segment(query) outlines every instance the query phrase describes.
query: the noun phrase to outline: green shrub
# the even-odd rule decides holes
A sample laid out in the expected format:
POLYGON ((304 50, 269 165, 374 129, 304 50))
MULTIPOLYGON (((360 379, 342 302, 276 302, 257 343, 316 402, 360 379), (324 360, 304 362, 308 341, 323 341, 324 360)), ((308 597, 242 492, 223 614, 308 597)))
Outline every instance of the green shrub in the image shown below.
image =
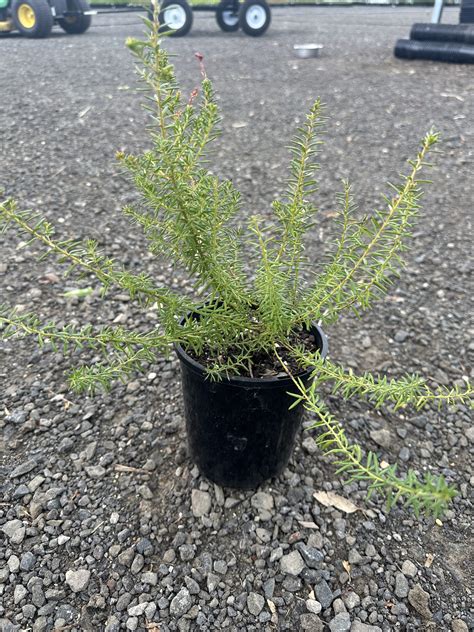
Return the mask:
POLYGON ((134 274, 99 250, 96 241, 63 241, 56 237, 51 224, 34 213, 19 210, 11 198, 0 204, 0 223, 3 229, 12 226, 72 268, 94 274, 103 289, 118 288, 146 308, 154 308, 160 325, 144 333, 117 327, 67 326, 63 328, 41 323, 35 315, 17 313, 5 306, 0 311, 3 338, 29 335, 62 349, 88 347, 103 353, 105 361, 73 369, 69 383, 77 391, 94 391, 145 367, 159 353, 168 352, 176 342, 196 357, 207 356, 209 378, 220 379, 236 374, 253 376, 262 355, 281 361, 281 369, 291 373, 287 359, 313 371, 314 383, 307 389, 294 374, 296 403, 301 402, 316 415, 317 444, 336 459, 339 471, 352 480, 366 480, 369 492, 384 491, 390 506, 399 499, 416 509, 439 514, 456 492, 440 477, 419 479, 412 470, 403 479, 396 475, 396 465, 383 468, 373 453, 350 444, 341 427, 317 396, 317 386, 328 381, 342 397, 362 396, 375 405, 423 406, 431 402, 451 404, 472 402, 472 387, 430 390, 423 378, 410 375, 396 381, 368 374, 357 376, 307 350, 296 335, 316 320, 328 325, 350 309, 358 315, 385 293, 403 263, 402 257, 420 205, 420 174, 427 165, 426 156, 439 137, 432 131, 427 134, 407 173, 384 200, 383 207, 360 219, 356 213, 349 184, 344 182, 338 198, 340 232, 331 255, 307 283, 301 271, 309 269, 303 241, 318 213, 310 200, 317 189, 314 179, 323 107, 318 98, 292 143, 288 183, 282 198, 273 203, 273 223, 253 215, 244 231, 239 225, 240 195, 231 182, 221 180, 207 169, 207 149, 218 134, 219 115, 211 83, 204 72, 200 91, 184 98, 177 85, 174 70, 160 41, 157 25, 151 25, 147 41, 129 40, 128 45, 137 60, 138 75, 148 91, 145 103, 152 119, 151 148, 138 155, 118 154, 141 195, 141 205, 125 208, 126 215, 145 232, 151 253, 166 258, 188 278, 201 300, 158 285, 146 273, 134 274), (255 265, 249 273, 244 262, 247 258, 255 265))

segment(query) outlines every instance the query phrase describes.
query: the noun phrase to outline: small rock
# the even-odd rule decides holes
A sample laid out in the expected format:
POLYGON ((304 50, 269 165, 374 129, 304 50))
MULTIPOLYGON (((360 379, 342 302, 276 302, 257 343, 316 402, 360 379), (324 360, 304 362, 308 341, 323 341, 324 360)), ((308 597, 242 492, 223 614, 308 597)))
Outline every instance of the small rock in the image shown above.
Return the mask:
POLYGON ((409 560, 405 560, 402 565, 401 571, 405 576, 413 578, 416 577, 418 571, 416 566, 413 562, 409 560))
POLYGON ((310 568, 319 568, 321 562, 324 558, 323 554, 320 551, 313 547, 306 546, 303 544, 299 544, 298 548, 306 564, 310 568))
POLYGON ((7 564, 8 568, 7 572, 6 573, 6 577, 8 577, 8 570, 12 573, 14 573, 18 572, 20 564, 20 560, 19 559, 16 555, 12 554, 8 559, 7 564))
POLYGON ((28 487, 31 492, 35 492, 38 487, 42 485, 42 483, 46 480, 43 476, 39 475, 37 475, 28 483, 28 487))
POLYGON ((314 589, 317 600, 321 603, 323 610, 329 607, 333 601, 334 597, 329 585, 326 580, 321 580, 315 587, 314 589))
POLYGON ((120 621, 115 615, 111 615, 107 620, 105 624, 105 627, 104 632, 120 632, 120 621))
POLYGON ((392 446, 392 440, 391 435, 389 431, 385 429, 381 429, 377 430, 372 430, 370 433, 370 438, 376 443, 383 448, 388 449, 392 446))
POLYGON ((20 409, 16 409, 11 412, 5 417, 5 421, 12 424, 17 425, 21 425, 27 420, 28 416, 27 412, 20 409))
POLYGON ((343 612, 347 612, 345 605, 342 599, 338 598, 333 601, 332 607, 335 615, 337 615, 343 612))
POLYGON ((26 595, 28 592, 26 588, 22 585, 18 583, 15 587, 14 592, 14 601, 15 605, 19 604, 26 595))
POLYGON ((23 540, 25 536, 26 528, 20 520, 16 519, 7 522, 3 525, 2 530, 9 539, 12 544, 20 544, 23 540))
POLYGON ((249 612, 255 616, 258 616, 262 610, 264 606, 265 601, 263 596, 255 592, 251 592, 247 598, 247 608, 249 612))
POLYGON ((68 604, 61 604, 56 611, 56 615, 58 619, 62 619, 66 623, 71 623, 75 619, 77 615, 77 611, 72 605, 68 604))
POLYGON ((350 632, 382 632, 382 629, 378 626, 371 625, 363 623, 359 621, 354 621, 350 629, 350 632))
POLYGON ((310 436, 308 436, 303 440, 302 445, 303 449, 307 452, 312 455, 316 454, 319 450, 314 438, 310 436))
POLYGON ((144 558, 142 555, 138 554, 134 557, 134 559, 130 568, 131 572, 134 574, 138 574, 143 569, 145 562, 144 558))
POLYGON ((210 572, 207 576, 207 584, 208 592, 211 593, 216 589, 218 585, 220 580, 219 576, 215 574, 210 572))
POLYGON ((182 561, 190 561, 194 559, 195 555, 195 549, 194 545, 186 544, 185 544, 179 547, 179 554, 182 561))
POLYGON ((459 619, 456 619, 451 621, 452 632, 469 632, 468 626, 467 625, 463 620, 459 619))
POLYGON ((117 559, 120 564, 126 566, 130 566, 135 556, 135 552, 133 547, 126 548, 123 552, 118 555, 117 559))
POLYGON ((152 492, 147 484, 144 484, 137 487, 137 492, 142 498, 146 500, 149 500, 153 499, 153 492, 152 492))
POLYGON ((346 612, 341 612, 334 617, 329 623, 329 628, 331 632, 348 632, 351 627, 350 615, 346 612))
POLYGON ((163 555, 163 562, 166 564, 170 564, 174 562, 176 558, 176 554, 174 550, 172 549, 168 549, 163 555))
POLYGON ((89 570, 84 569, 80 569, 76 571, 71 569, 66 572, 66 582, 72 590, 75 593, 83 591, 87 586, 89 582, 91 574, 89 570))
POLYGON ((263 588, 265 596, 268 599, 272 599, 274 593, 275 587, 275 581, 274 577, 270 577, 263 585, 263 588))
POLYGON ((188 576, 185 577, 185 582, 190 594, 195 595, 199 594, 200 590, 199 583, 198 585, 197 581, 192 578, 188 576))
POLYGON ((132 599, 131 593, 126 592, 124 593, 123 593, 118 597, 117 602, 115 606, 115 609, 119 612, 123 611, 128 608, 128 606, 132 599))
POLYGON ((317 615, 317 614, 321 613, 322 607, 321 603, 316 600, 312 599, 307 599, 305 603, 307 611, 317 615))
POLYGON ((305 632, 323 632, 324 625, 320 618, 315 614, 311 613, 307 613, 300 616, 300 625, 301 629, 305 632))
POLYGON ((262 520, 269 520, 273 514, 274 506, 274 500, 272 495, 268 493, 264 492, 258 492, 251 497, 251 503, 252 507, 256 509, 259 513, 262 520))
POLYGON ((156 573, 150 571, 143 573, 141 576, 141 581, 146 584, 153 586, 156 586, 158 582, 158 577, 157 573, 156 573))
POLYGON ((97 465, 93 466, 87 466, 84 468, 87 474, 90 478, 96 479, 100 479, 104 477, 106 473, 106 472, 105 468, 100 465, 97 465))
POLYGON ((208 514, 211 508, 211 495, 207 492, 196 489, 192 489, 192 495, 191 499, 192 511, 194 517, 199 518, 204 516, 208 514))
POLYGON ((351 565, 358 565, 362 563, 363 562, 363 558, 356 548, 354 548, 349 551, 348 558, 348 560, 351 565))
POLYGON ((409 336, 408 332, 404 330, 399 330, 395 333, 394 338, 395 342, 399 343, 403 343, 409 336))
POLYGON ((215 572, 224 576, 227 572, 228 567, 226 562, 223 560, 216 560, 214 563, 213 567, 215 572))
POLYGON ((170 606, 170 614, 176 617, 180 617, 188 612, 192 605, 192 599, 188 589, 183 587, 172 600, 170 606))
POLYGON ((148 603, 144 613, 146 618, 151 621, 153 617, 154 616, 157 609, 157 607, 155 603, 148 603))
POLYGON ((347 610, 352 610, 360 604, 360 598, 359 596, 356 592, 352 591, 343 597, 344 604, 349 609, 347 610))
POLYGON ((136 549, 138 553, 146 557, 152 555, 154 550, 154 548, 152 542, 147 538, 141 538, 137 543, 136 545, 136 549))
POLYGON ((407 597, 409 590, 409 586, 408 581, 405 576, 402 572, 397 572, 395 578, 395 594, 398 598, 402 599, 407 597))
POLYGON ((23 476, 32 470, 34 470, 38 464, 33 458, 28 461, 23 462, 25 463, 20 463, 20 465, 17 465, 15 469, 10 472, 10 478, 18 478, 21 476, 23 476))
POLYGON ((143 602, 134 606, 130 606, 128 609, 128 615, 134 617, 138 617, 142 615, 147 607, 149 602, 143 602))
POLYGON ((408 593, 408 600, 412 607, 424 618, 431 618, 432 614, 429 608, 429 601, 430 597, 428 593, 424 590, 420 584, 416 584, 408 593))
POLYGON ((405 446, 401 448, 399 452, 399 458, 404 462, 408 462, 410 458, 410 451, 408 447, 405 446))
POLYGON ((23 571, 27 572, 33 569, 34 566, 36 562, 36 558, 34 554, 30 552, 25 552, 22 556, 20 560, 20 569, 23 571))
POLYGON ((44 605, 45 601, 45 597, 43 591, 42 586, 40 583, 36 583, 32 586, 31 590, 32 596, 32 603, 39 608, 44 605))
POLYGON ((301 555, 298 551, 294 551, 286 555, 281 558, 280 565, 281 571, 282 573, 294 576, 298 576, 304 568, 305 564, 301 555))
POLYGON ((374 557, 377 555, 377 551, 373 544, 368 544, 365 551, 366 556, 370 557, 374 557))

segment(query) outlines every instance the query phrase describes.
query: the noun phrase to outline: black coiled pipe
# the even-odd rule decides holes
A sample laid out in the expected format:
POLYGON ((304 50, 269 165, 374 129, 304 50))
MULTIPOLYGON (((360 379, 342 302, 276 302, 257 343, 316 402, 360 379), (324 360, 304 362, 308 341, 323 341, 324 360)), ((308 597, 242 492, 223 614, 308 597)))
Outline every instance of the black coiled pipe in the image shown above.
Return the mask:
POLYGON ((421 23, 415 23, 412 27, 410 34, 411 40, 426 41, 449 42, 469 44, 474 44, 474 25, 464 24, 443 24, 421 23))
POLYGON ((474 64, 474 47, 464 44, 445 42, 408 40, 401 39, 397 41, 394 52, 395 57, 405 59, 422 59, 445 62, 474 64))

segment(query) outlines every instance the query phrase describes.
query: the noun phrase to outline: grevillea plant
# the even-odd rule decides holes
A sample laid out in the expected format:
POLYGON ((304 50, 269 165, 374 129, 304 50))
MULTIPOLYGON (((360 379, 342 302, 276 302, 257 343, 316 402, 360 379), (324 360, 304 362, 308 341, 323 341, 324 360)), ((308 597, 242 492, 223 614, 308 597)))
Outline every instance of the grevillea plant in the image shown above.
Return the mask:
POLYGON ((20 210, 11 198, 0 203, 0 224, 3 230, 12 227, 72 269, 95 276, 103 292, 125 291, 143 308, 155 310, 159 325, 145 332, 110 326, 103 327, 44 324, 33 314, 20 313, 4 305, 0 310, 0 332, 3 338, 34 336, 38 342, 68 351, 85 347, 103 353, 104 361, 73 369, 69 382, 75 390, 90 392, 128 377, 179 343, 197 358, 204 356, 210 380, 236 375, 257 377, 260 358, 271 357, 294 378, 296 403, 303 403, 315 417, 316 441, 322 450, 333 455, 339 471, 352 480, 365 480, 369 491, 386 493, 390 505, 400 499, 417 511, 422 510, 439 515, 456 492, 440 477, 419 477, 412 471, 399 478, 395 466, 382 467, 375 454, 350 443, 341 424, 335 420, 316 393, 320 383, 331 382, 334 392, 345 398, 361 396, 377 407, 387 403, 418 408, 431 403, 472 403, 472 387, 431 389, 423 379, 413 374, 397 380, 369 374, 357 375, 305 348, 297 334, 309 327, 311 322, 332 323, 344 312, 360 313, 386 292, 403 263, 402 257, 420 205, 420 174, 428 165, 426 156, 439 137, 430 130, 400 184, 391 185, 392 194, 384 198, 382 207, 362 217, 355 208, 349 184, 344 182, 337 200, 339 233, 329 258, 309 267, 304 246, 306 232, 316 221, 317 210, 311 201, 317 189, 315 174, 323 107, 319 99, 313 104, 292 144, 288 182, 282 197, 273 203, 273 222, 253 215, 243 228, 239 221, 241 206, 240 194, 229 180, 221 180, 206 168, 209 146, 218 135, 219 113, 210 81, 201 62, 202 85, 188 97, 181 94, 166 50, 162 47, 157 24, 149 22, 149 36, 145 41, 129 40, 128 45, 137 60, 137 72, 147 92, 145 105, 151 117, 150 147, 140 155, 118 154, 141 196, 141 204, 124 208, 125 214, 145 232, 150 251, 186 275, 195 294, 180 294, 143 273, 133 274, 101 250, 95 241, 68 241, 57 237, 52 225, 34 212, 20 210), (292 366, 313 370, 313 384, 306 389, 292 366))

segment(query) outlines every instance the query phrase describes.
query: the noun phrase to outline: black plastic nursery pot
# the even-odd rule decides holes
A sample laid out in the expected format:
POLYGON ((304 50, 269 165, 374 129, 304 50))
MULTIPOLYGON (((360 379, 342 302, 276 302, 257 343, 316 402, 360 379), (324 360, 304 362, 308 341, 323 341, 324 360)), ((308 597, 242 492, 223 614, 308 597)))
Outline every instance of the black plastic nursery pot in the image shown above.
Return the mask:
MULTIPOLYGON (((301 425, 304 408, 301 404, 289 410, 295 399, 288 393, 295 392, 296 388, 290 377, 251 378, 241 377, 225 378, 219 381, 211 381, 206 375, 206 368, 189 356, 180 345, 175 349, 180 361, 189 455, 203 475, 220 486, 244 489, 257 488, 262 482, 280 474, 285 469, 293 450, 298 429, 301 425)), ((328 346, 326 337, 319 325, 313 325, 310 330, 315 339, 315 344, 323 359, 327 354, 328 346)), ((310 378, 310 370, 298 375, 307 384, 310 378)))

